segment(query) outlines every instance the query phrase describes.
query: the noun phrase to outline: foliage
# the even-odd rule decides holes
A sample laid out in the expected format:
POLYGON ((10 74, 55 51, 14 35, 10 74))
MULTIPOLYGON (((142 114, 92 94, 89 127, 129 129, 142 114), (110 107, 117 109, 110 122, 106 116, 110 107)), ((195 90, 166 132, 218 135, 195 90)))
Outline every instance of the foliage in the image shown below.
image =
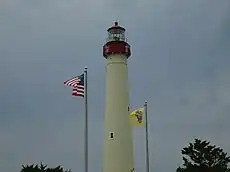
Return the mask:
POLYGON ((41 163, 38 165, 33 165, 35 164, 31 165, 28 165, 24 166, 23 164, 21 171, 22 172, 71 172, 71 170, 67 169, 69 170, 64 169, 60 166, 58 166, 54 168, 48 168, 47 165, 45 165, 41 163))
POLYGON ((182 153, 184 162, 183 167, 179 167, 177 168, 177 172, 230 172, 230 170, 228 167, 228 163, 230 162, 230 158, 221 148, 217 147, 214 145, 210 145, 210 142, 206 141, 202 141, 198 139, 195 139, 194 143, 189 143, 189 146, 182 149, 181 153, 182 153))

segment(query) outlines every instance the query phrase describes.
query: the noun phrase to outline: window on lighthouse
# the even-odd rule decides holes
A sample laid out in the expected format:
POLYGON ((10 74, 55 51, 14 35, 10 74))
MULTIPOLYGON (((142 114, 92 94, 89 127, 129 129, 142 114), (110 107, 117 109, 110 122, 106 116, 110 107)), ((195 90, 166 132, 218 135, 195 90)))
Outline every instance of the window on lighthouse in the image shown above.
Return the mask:
POLYGON ((114 139, 114 133, 112 131, 110 134, 110 139, 114 139))

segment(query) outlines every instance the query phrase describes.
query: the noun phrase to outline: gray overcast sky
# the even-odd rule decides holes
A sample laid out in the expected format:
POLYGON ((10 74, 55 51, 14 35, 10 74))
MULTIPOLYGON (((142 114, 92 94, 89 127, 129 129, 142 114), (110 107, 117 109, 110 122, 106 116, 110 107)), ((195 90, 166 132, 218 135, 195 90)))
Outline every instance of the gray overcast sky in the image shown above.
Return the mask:
MULTIPOLYGON (((89 69, 89 93, 90 171, 100 172, 102 168, 105 89, 105 60, 102 56, 102 47, 105 41, 107 28, 117 19, 127 30, 128 39, 132 47, 132 56, 129 61, 130 100, 132 108, 141 107, 146 99, 149 103, 151 169, 158 172, 175 171, 177 166, 182 164, 180 150, 196 137, 209 140, 213 143, 222 147, 230 153, 229 139, 230 83, 230 0, 224 0, 125 0, 97 0, 38 0, 0 0, 0 7, 0 107, 0 171, 10 172, 19 171, 21 164, 44 162, 51 166, 61 164, 67 168, 71 168, 74 172, 83 171, 83 137, 84 103, 81 98, 71 96, 71 89, 65 87, 62 82, 71 77, 82 73, 86 64, 89 69)), ((144 128, 134 128, 134 142, 136 166, 137 172, 144 171, 144 128)))

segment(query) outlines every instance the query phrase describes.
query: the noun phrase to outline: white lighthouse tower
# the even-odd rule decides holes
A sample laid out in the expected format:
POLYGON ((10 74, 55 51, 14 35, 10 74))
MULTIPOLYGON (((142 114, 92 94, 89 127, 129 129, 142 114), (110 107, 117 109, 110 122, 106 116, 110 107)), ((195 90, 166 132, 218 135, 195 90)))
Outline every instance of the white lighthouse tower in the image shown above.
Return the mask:
POLYGON ((125 28, 118 25, 118 22, 115 22, 113 26, 108 29, 108 38, 106 43, 103 47, 103 56, 107 59, 106 70, 106 101, 105 124, 104 157, 103 172, 133 172, 134 170, 133 144, 132 133, 132 129, 129 117, 128 107, 129 105, 129 97, 128 74, 128 68, 127 61, 131 54, 130 45, 126 41, 125 32, 125 28))

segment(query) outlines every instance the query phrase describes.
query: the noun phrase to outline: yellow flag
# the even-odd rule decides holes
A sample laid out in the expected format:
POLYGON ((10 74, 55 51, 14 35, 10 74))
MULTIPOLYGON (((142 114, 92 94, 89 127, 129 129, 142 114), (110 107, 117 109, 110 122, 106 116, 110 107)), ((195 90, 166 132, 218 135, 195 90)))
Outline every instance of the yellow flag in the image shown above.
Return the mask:
POLYGON ((130 116, 131 125, 132 124, 134 126, 144 126, 144 110, 145 112, 144 108, 140 108, 136 109, 130 113, 129 117, 130 116))

